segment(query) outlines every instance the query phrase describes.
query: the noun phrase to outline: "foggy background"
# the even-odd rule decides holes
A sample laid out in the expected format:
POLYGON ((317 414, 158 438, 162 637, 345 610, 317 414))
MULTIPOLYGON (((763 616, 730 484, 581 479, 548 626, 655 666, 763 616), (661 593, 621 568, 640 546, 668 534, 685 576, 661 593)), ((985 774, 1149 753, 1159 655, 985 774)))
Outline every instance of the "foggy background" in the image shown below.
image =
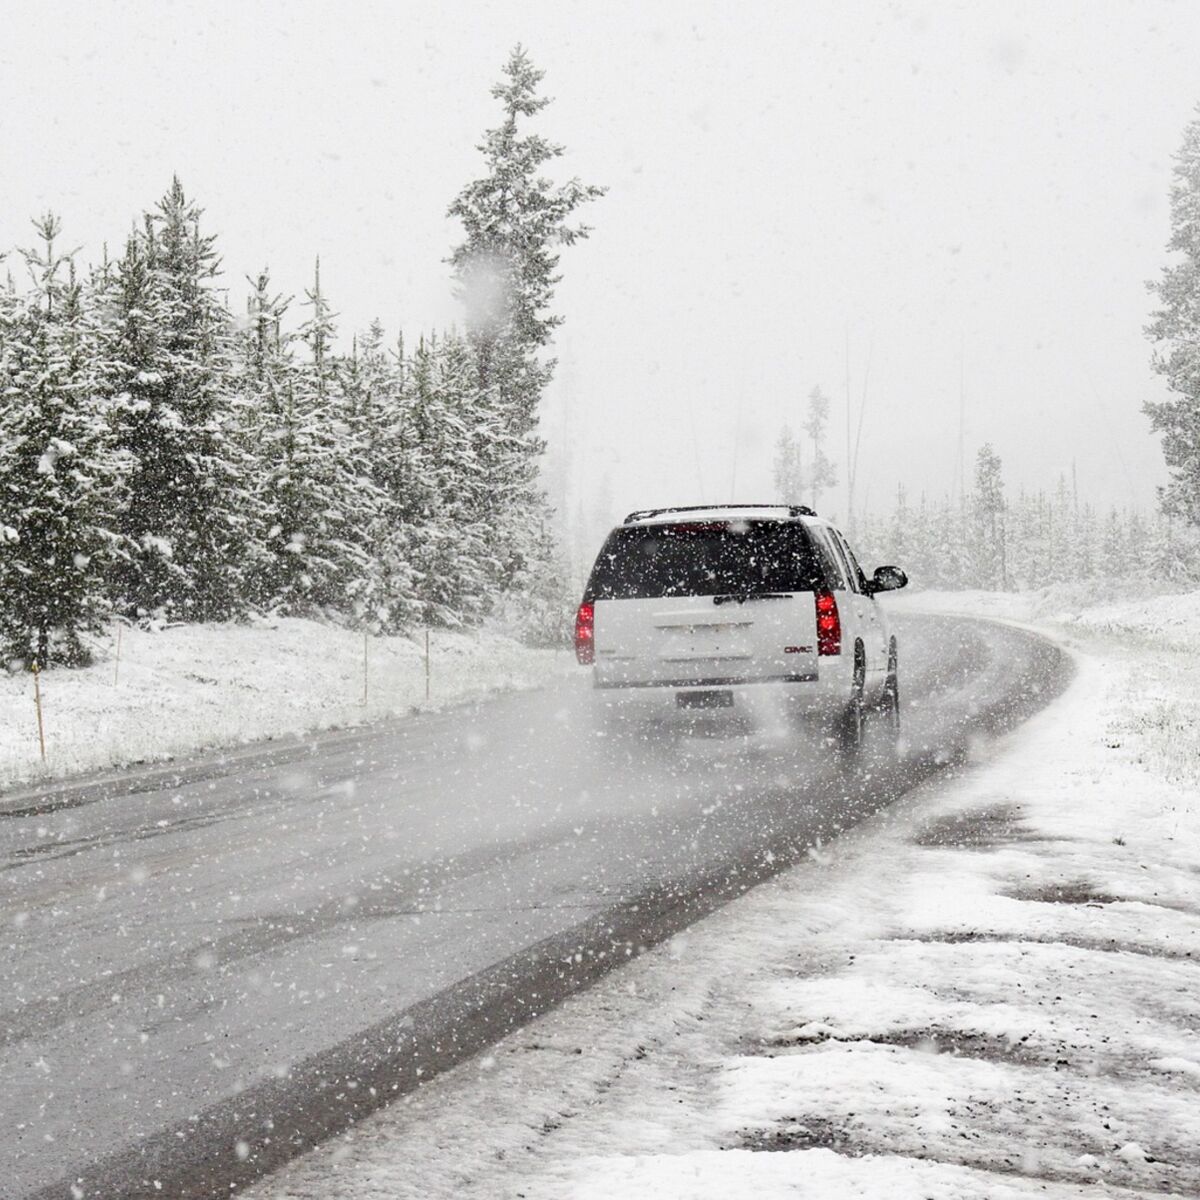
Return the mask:
MULTIPOLYGON (((444 213, 455 192, 482 169, 476 145, 499 111, 488 91, 514 42, 526 44, 554 100, 535 127, 569 148, 557 172, 611 189, 583 214, 595 233, 563 254, 557 375, 544 416, 550 489, 564 516, 592 531, 639 505, 772 499, 771 458, 781 423, 800 424, 806 394, 819 383, 833 399, 829 450, 845 485, 845 388, 866 413, 856 494, 860 507, 888 509, 898 484, 937 497, 957 489, 961 402, 968 480, 976 447, 990 440, 1003 459, 1008 491, 1050 489, 1075 466, 1080 497, 1099 506, 1151 506, 1165 471, 1140 405, 1163 394, 1142 331, 1152 304, 1144 285, 1164 264, 1171 157, 1196 102, 1200 11, 1193 4, 1068 4, 393 4, 82 4, 43 14, 5 4, 0 59, 5 168, 0 171, 0 249, 32 242, 31 216, 51 207, 65 218, 64 246, 82 245, 85 262, 119 251, 131 221, 179 175, 218 236, 233 310, 244 306, 245 275, 269 263, 277 287, 302 299, 317 253, 344 344, 374 316, 409 337, 457 318, 445 258, 460 232, 444 213)), ((824 505, 841 516, 846 494, 840 486, 824 505)))

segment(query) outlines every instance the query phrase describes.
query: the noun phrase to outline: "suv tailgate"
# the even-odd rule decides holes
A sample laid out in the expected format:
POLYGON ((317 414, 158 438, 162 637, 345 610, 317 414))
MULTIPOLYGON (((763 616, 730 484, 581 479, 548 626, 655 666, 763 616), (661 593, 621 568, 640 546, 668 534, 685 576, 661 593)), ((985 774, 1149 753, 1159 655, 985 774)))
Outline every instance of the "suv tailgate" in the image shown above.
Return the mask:
POLYGON ((814 591, 821 584, 817 561, 803 525, 788 521, 743 521, 644 525, 616 529, 607 541, 588 584, 588 597, 595 606, 596 683, 603 687, 727 685, 816 678, 817 662, 814 591))

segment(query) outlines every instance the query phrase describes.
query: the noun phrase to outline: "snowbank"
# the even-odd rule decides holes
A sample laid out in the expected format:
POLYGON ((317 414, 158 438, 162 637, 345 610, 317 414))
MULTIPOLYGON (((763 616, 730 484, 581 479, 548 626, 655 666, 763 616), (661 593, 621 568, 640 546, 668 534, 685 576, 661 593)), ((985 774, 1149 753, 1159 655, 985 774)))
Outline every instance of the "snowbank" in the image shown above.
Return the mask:
POLYGON ((41 762, 32 676, 0 673, 0 790, 19 782, 189 754, 211 747, 236 745, 267 738, 359 724, 477 697, 496 690, 533 686, 575 665, 565 651, 532 650, 495 632, 432 632, 429 700, 426 696, 424 637, 371 637, 366 644, 361 633, 303 619, 281 619, 248 625, 226 624, 180 626, 159 632, 122 628, 118 664, 116 633, 96 648, 94 665, 83 670, 53 670, 40 676, 47 756, 41 762))
MULTIPOLYGON (((984 1198, 1200 1195, 1200 810, 1196 788, 1200 710, 1200 594, 1071 611, 1039 623, 1075 649, 1080 671, 1066 696, 956 777, 928 784, 830 846, 550 1014, 248 1193, 261 1200, 367 1197, 690 1198, 984 1198)), ((1024 621, 1009 598, 959 596, 954 611, 999 612, 1024 621)))
POLYGON ((1110 592, 1117 600, 1098 595, 1097 580, 1088 580, 1077 584, 1061 584, 1037 590, 1016 592, 996 592, 973 590, 947 591, 904 591, 881 595, 881 601, 890 611, 979 616, 1043 625, 1068 625, 1081 621, 1093 627, 1104 620, 1104 613, 1120 614, 1128 630, 1153 635, 1164 621, 1188 620, 1187 614, 1200 610, 1200 591, 1156 595, 1142 589, 1132 580, 1117 581, 1110 592))

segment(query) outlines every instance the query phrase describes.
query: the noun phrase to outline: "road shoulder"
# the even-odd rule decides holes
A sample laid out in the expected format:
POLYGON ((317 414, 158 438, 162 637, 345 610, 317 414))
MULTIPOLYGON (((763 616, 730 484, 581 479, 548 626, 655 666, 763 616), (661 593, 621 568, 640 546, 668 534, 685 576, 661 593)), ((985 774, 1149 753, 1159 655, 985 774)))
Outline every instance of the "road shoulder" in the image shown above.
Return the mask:
POLYGON ((95 646, 92 666, 46 672, 38 680, 45 748, 42 754, 33 678, 26 673, 0 673, 0 814, 48 811, 114 795, 175 786, 250 765, 256 760, 300 758, 321 746, 371 735, 413 715, 484 700, 503 692, 542 686, 577 672, 573 658, 562 650, 529 648, 493 631, 432 631, 427 652, 424 636, 373 636, 311 620, 281 618, 254 622, 179 626, 157 631, 128 627, 95 646))

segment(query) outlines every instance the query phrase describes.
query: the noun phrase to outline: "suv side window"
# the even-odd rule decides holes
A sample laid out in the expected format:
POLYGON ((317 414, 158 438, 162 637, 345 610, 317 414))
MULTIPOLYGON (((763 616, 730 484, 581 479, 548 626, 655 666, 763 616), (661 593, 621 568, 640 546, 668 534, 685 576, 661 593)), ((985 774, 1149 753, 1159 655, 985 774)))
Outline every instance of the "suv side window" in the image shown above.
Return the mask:
POLYGON ((819 526, 809 526, 809 533, 816 551, 828 585, 833 590, 850 590, 848 567, 843 555, 833 539, 829 537, 829 531, 819 526))
POLYGON ((866 577, 844 536, 839 531, 834 531, 835 538, 843 550, 851 571, 851 577, 854 582, 854 590, 860 592, 869 594, 866 577))

